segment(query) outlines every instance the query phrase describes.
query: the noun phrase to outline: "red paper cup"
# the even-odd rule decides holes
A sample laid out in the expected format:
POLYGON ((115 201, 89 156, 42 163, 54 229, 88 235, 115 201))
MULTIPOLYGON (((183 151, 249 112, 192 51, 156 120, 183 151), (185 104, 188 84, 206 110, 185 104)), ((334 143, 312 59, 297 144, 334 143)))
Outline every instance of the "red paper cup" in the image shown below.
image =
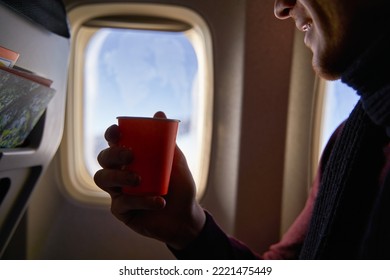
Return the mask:
POLYGON ((131 195, 166 195, 168 192, 168 188, 172 166, 179 120, 156 118, 130 117, 117 117, 120 131, 120 136, 119 145, 127 147, 132 149, 134 157, 133 162, 127 166, 128 170, 137 174, 141 177, 140 185, 136 186, 123 187, 123 193, 131 195))

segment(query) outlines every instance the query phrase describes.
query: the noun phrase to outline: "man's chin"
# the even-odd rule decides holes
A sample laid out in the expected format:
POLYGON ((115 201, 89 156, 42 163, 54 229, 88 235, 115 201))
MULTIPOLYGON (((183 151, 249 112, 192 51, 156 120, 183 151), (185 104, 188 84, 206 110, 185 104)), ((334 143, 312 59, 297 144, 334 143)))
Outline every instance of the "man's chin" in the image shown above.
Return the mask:
POLYGON ((313 56, 312 65, 312 66, 316 74, 320 77, 326 80, 332 81, 340 79, 342 72, 343 71, 330 67, 330 66, 318 63, 313 56))

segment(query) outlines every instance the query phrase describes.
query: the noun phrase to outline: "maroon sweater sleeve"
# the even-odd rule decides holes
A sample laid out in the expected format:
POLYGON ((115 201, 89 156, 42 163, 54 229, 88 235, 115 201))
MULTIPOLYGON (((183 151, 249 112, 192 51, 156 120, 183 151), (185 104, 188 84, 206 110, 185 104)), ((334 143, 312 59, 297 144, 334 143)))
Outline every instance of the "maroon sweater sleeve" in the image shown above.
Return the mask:
POLYGON ((306 203, 305 207, 293 224, 279 242, 273 245, 261 256, 253 252, 241 242, 232 237, 227 236, 214 220, 212 216, 206 211, 206 222, 204 227, 197 239, 184 250, 178 251, 171 248, 170 249, 177 259, 226 259, 297 259, 301 246, 303 242, 311 215, 316 194, 318 188, 314 187, 306 203))
POLYGON ((330 138, 322 154, 316 176, 312 185, 310 193, 303 209, 296 219, 279 242, 270 246, 268 251, 264 252, 262 256, 263 259, 298 259, 309 225, 311 219, 315 201, 317 196, 322 175, 331 153, 337 138, 339 136, 344 124, 343 122, 335 131, 330 138))
POLYGON ((168 247, 177 259, 206 260, 242 259, 256 259, 260 258, 241 242, 231 237, 227 236, 214 220, 212 216, 205 210, 206 217, 206 221, 202 231, 198 237, 186 249, 178 251, 168 247))
POLYGON ((279 242, 269 247, 269 250, 262 254, 262 259, 298 259, 301 247, 304 241, 309 224, 311 218, 315 200, 318 192, 320 174, 318 174, 315 180, 308 198, 306 202, 305 206, 299 215, 287 231, 279 242))
POLYGON ((318 192, 321 175, 331 152, 333 145, 342 127, 341 125, 332 136, 325 149, 321 159, 317 175, 314 181, 309 195, 305 205, 302 211, 288 230, 279 242, 269 247, 269 250, 260 255, 253 252, 245 245, 234 238, 227 235, 223 231, 214 220, 212 216, 206 211, 206 220, 204 228, 198 237, 185 249, 179 251, 169 248, 176 258, 181 259, 202 259, 206 260, 217 259, 221 260, 226 259, 297 259, 299 255, 309 224, 311 218, 315 200, 318 192))

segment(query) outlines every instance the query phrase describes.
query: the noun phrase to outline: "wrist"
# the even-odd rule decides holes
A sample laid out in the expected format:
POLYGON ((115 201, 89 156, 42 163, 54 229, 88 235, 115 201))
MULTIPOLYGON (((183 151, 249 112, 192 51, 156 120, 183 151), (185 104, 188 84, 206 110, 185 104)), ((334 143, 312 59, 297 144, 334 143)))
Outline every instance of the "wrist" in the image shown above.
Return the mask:
POLYGON ((201 232, 204 226, 206 220, 206 216, 204 211, 202 207, 197 203, 195 203, 192 208, 190 212, 191 212, 191 218, 185 221, 181 227, 176 239, 166 243, 168 246, 176 250, 183 250, 197 238, 201 232))

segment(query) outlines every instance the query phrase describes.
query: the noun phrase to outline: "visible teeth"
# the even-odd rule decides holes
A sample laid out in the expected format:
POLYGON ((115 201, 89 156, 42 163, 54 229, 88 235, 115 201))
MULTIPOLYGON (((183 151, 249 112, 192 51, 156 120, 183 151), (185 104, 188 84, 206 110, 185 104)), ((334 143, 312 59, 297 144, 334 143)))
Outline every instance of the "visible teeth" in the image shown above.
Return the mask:
POLYGON ((311 25, 312 24, 309 23, 305 24, 302 28, 303 32, 307 32, 311 27, 311 25))

